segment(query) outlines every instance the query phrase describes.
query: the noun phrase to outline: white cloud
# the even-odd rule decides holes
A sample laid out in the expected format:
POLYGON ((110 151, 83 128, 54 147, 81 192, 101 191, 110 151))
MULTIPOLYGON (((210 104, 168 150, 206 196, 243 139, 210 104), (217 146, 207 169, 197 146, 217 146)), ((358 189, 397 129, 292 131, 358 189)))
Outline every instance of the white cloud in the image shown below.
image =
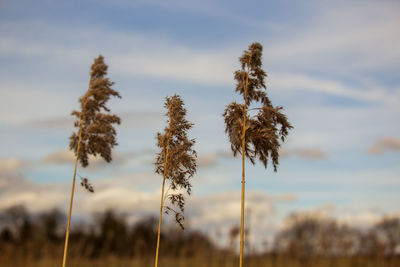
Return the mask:
POLYGON ((222 151, 217 151, 212 153, 204 154, 200 154, 198 157, 198 166, 201 167, 213 167, 217 165, 219 159, 223 159, 223 158, 227 159, 231 159, 234 157, 233 156, 232 152, 228 151, 224 151, 220 150, 222 151))
MULTIPOLYGON (((73 151, 67 149, 63 149, 55 152, 48 155, 43 159, 44 163, 57 164, 73 164, 75 161, 75 155, 73 151)), ((89 163, 97 165, 103 162, 103 159, 99 156, 96 157, 92 155, 89 155, 89 163)))
POLYGON ((21 168, 25 167, 26 163, 21 160, 17 158, 7 158, 3 159, 0 159, 0 174, 6 174, 21 170, 21 168))
POLYGON ((217 155, 214 153, 210 153, 212 154, 200 155, 198 158, 198 166, 201 167, 209 167, 216 166, 217 162, 217 155))
POLYGON ((333 71, 341 73, 352 72, 363 70, 379 70, 383 68, 399 66, 400 53, 397 48, 400 43, 400 38, 396 31, 400 20, 398 16, 399 4, 392 1, 377 2, 373 1, 364 1, 362 5, 356 2, 336 3, 329 5, 316 5, 315 14, 301 31, 288 33, 293 37, 284 36, 287 42, 272 40, 271 44, 267 46, 268 58, 275 63, 282 62, 281 67, 291 61, 290 68, 301 68, 317 70, 323 68, 323 71, 333 71))
POLYGON ((324 150, 328 154, 345 149, 356 149, 363 150, 370 145, 371 139, 375 139, 376 136, 395 135, 400 129, 400 125, 395 123, 399 113, 398 108, 393 106, 383 106, 379 105, 367 106, 363 105, 357 106, 345 106, 340 107, 331 106, 318 105, 316 106, 299 106, 286 108, 286 113, 294 128, 291 132, 288 138, 288 142, 285 148, 289 149, 307 147, 318 147, 324 150))
POLYGON ((43 160, 45 163, 60 164, 68 163, 70 164, 74 163, 75 154, 70 150, 64 149, 50 154, 46 156, 45 157, 43 160))
POLYGON ((359 101, 379 103, 396 106, 400 105, 400 98, 396 93, 396 92, 382 87, 362 88, 354 88, 354 86, 349 86, 341 82, 317 78, 308 75, 292 74, 284 74, 278 73, 275 75, 271 75, 269 85, 277 90, 283 89, 286 90, 309 91, 342 97, 359 101))
MULTIPOLYGON (((95 187, 95 194, 88 193, 77 183, 74 202, 74 216, 86 216, 109 209, 127 214, 128 220, 132 222, 146 216, 157 216, 159 208, 160 194, 160 180, 151 173, 145 173, 136 175, 97 179, 92 181, 95 187), (154 190, 149 191, 139 190, 143 183, 148 186, 152 183, 154 190)), ((227 232, 231 226, 237 225, 240 221, 240 192, 224 192, 212 194, 196 195, 188 198, 185 211, 188 225, 210 234, 214 231, 220 229, 227 232)), ((0 177, 2 193, 0 197, 0 209, 4 209, 14 205, 25 205, 30 212, 39 212, 57 207, 62 210, 66 209, 70 193, 70 184, 40 184, 32 182, 20 177, 15 182, 9 177, 0 177)), ((271 195, 259 192, 248 191, 246 197, 246 211, 248 215, 247 222, 256 232, 266 226, 263 222, 273 220, 274 212, 274 206, 278 203, 293 202, 297 197, 293 194, 271 195)), ((172 219, 165 216, 166 222, 172 219)))
POLYGON ((112 72, 127 75, 138 75, 190 81, 203 84, 225 84, 231 80, 234 65, 231 63, 236 62, 236 56, 231 56, 232 49, 216 50, 197 50, 180 44, 164 36, 153 36, 149 34, 140 34, 136 32, 121 32, 111 31, 107 32, 89 28, 83 29, 57 28, 39 23, 32 23, 27 28, 26 24, 5 24, 0 29, 3 33, 1 39, 0 53, 17 56, 37 56, 75 66, 87 66, 98 53, 104 54, 112 72), (82 36, 84 40, 66 45, 59 41, 70 35, 82 36), (47 32, 53 39, 36 39, 35 35, 23 35, 27 30, 40 33, 47 32), (11 34, 8 28, 15 29, 11 34))
POLYGON ((311 147, 309 148, 298 148, 287 150, 289 149, 281 149, 280 151, 280 155, 284 157, 288 156, 295 155, 302 158, 310 160, 319 160, 324 159, 328 157, 327 153, 317 147, 311 147))
MULTIPOLYGON (((215 235, 211 235, 212 239, 219 242, 223 245, 227 244, 227 239, 231 228, 240 225, 240 209, 241 197, 240 192, 219 192, 221 193, 204 196, 195 196, 188 201, 188 207, 187 212, 189 220, 189 224, 195 228, 200 229, 208 233, 222 233, 223 240, 216 240, 215 235)), ((296 195, 290 193, 279 195, 271 195, 264 193, 252 191, 247 191, 245 203, 245 221, 246 229, 250 229, 249 239, 251 239, 253 245, 257 246, 267 238, 270 233, 269 232, 274 230, 274 225, 276 222, 276 216, 275 205, 281 203, 290 203, 296 201, 296 195)))
MULTIPOLYGON (((128 128, 133 129, 154 128, 162 125, 164 117, 161 113, 150 110, 145 111, 133 111, 120 113, 116 113, 121 119, 121 124, 116 127, 124 129, 128 128)), ((72 131, 73 129, 74 117, 70 116, 71 117, 55 117, 47 118, 35 119, 29 122, 29 126, 30 125, 37 129, 46 129, 66 131, 72 131)))
POLYGON ((378 213, 371 210, 367 211, 365 211, 357 212, 349 214, 344 214, 340 215, 338 219, 339 223, 351 226, 356 227, 366 228, 371 227, 377 223, 381 220, 382 220, 382 215, 378 213))
POLYGON ((164 78, 170 80, 180 80, 209 85, 226 85, 231 84, 232 76, 235 64, 232 64, 232 57, 221 51, 198 51, 185 47, 181 47, 177 45, 166 44, 163 48, 148 45, 144 48, 139 48, 128 52, 124 54, 115 53, 111 53, 109 58, 110 66, 113 66, 116 72, 126 75, 141 75, 151 77, 164 78))
MULTIPOLYGON (((76 82, 69 82, 65 84, 49 80, 41 81, 40 82, 27 79, 17 78, 15 80, 6 78, 0 82, 0 122, 1 122, 13 125, 18 124, 24 124, 28 120, 35 119, 39 121, 49 117, 49 112, 51 117, 64 115, 70 113, 72 109, 76 106, 77 98, 70 92, 70 88, 78 87, 76 82), (54 90, 55 86, 58 90, 54 90)), ((72 122, 69 127, 72 128, 72 122)))
MULTIPOLYGON (((46 164, 75 164, 75 155, 73 151, 68 149, 63 149, 58 151, 53 152, 45 156, 42 161, 46 164)), ((94 156, 89 154, 89 164, 87 169, 92 170, 101 167, 106 167, 107 163, 100 155, 94 156)), ((115 150, 112 154, 113 159, 112 160, 113 163, 121 163, 129 159, 127 158, 132 156, 131 152, 126 154, 127 155, 123 155, 115 150)))
POLYGON ((4 209, 16 205, 25 205, 31 212, 38 212, 50 209, 50 208, 57 207, 63 203, 67 203, 68 195, 68 190, 59 185, 52 185, 38 184, 24 178, 21 174, 11 173, 0 173, 0 189, 2 193, 0 195, 0 209, 4 209))
MULTIPOLYGON (((165 36, 159 36, 140 34, 136 32, 106 32, 88 28, 84 29, 73 29, 73 36, 84 36, 84 40, 77 43, 71 42, 67 47, 59 41, 71 34, 72 29, 66 28, 61 29, 38 23, 33 23, 28 29, 34 32, 48 32, 54 39, 35 39, 35 35, 27 37, 20 33, 26 31, 26 25, 16 25, 8 24, 3 27, 2 45, 0 53, 30 56, 39 56, 74 66, 86 66, 93 60, 89 55, 95 56, 100 51, 105 54, 112 73, 118 73, 124 75, 138 75, 173 80, 188 81, 200 84, 230 86, 234 84, 232 73, 238 66, 237 57, 245 47, 238 47, 234 44, 227 47, 214 49, 194 49, 180 43, 165 36), (19 34, 11 33, 3 29, 13 28, 19 34), (61 37, 59 32, 65 33, 61 37)), ((346 12, 342 10, 333 11, 321 24, 333 27, 335 31, 327 31, 316 26, 308 30, 306 36, 292 37, 296 40, 273 40, 277 44, 269 45, 270 41, 266 40, 265 61, 275 65, 274 61, 289 66, 301 61, 298 57, 303 57, 307 61, 320 57, 312 54, 322 54, 329 58, 338 58, 337 54, 360 53, 367 43, 368 48, 360 58, 367 58, 371 56, 371 48, 378 56, 383 52, 387 54, 387 58, 392 59, 397 62, 400 57, 393 54, 400 42, 393 25, 397 25, 396 16, 388 22, 381 17, 368 23, 370 29, 366 34, 364 21, 371 10, 370 4, 369 9, 364 8, 361 18, 358 18, 357 23, 348 23, 352 18, 347 15, 343 18, 340 12, 346 12), (382 38, 390 47, 382 49, 374 42, 381 42, 382 38), (365 38, 359 38, 352 31, 361 33, 365 38), (382 33, 380 29, 384 29, 384 36, 376 35, 382 33), (345 42, 338 46, 337 42, 345 42), (388 41, 392 37, 397 39, 388 41), (337 21, 338 16, 342 22, 337 21)), ((392 89, 369 85, 365 88, 357 88, 335 80, 328 80, 305 74, 307 69, 300 66, 289 72, 273 71, 268 81, 272 88, 296 90, 308 90, 327 94, 331 94, 364 101, 375 101, 385 103, 398 104, 400 99, 391 93, 392 89)), ((327 65, 322 62, 307 65, 315 65, 314 70, 336 67, 336 72, 350 65, 345 58, 341 58, 342 62, 334 62, 327 65)), ((376 62, 375 55, 370 61, 376 62)), ((384 68, 391 66, 382 63, 384 68)))
POLYGON ((359 229, 366 229, 372 227, 376 224, 381 221, 383 217, 399 217, 400 214, 396 213, 390 213, 383 216, 382 212, 378 210, 371 209, 363 210, 353 210, 351 211, 341 208, 332 203, 327 203, 320 206, 310 209, 296 212, 286 217, 286 218, 279 222, 277 229, 279 231, 287 229, 300 220, 307 219, 314 219, 319 221, 330 220, 335 220, 338 224, 356 228, 359 229))

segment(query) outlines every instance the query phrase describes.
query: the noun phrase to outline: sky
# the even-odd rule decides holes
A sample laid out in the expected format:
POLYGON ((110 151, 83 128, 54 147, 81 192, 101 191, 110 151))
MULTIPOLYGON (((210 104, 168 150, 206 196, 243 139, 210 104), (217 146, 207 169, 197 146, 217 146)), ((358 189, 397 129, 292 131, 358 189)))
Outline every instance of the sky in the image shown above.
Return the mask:
POLYGON ((241 100, 234 90, 233 72, 240 68, 238 58, 253 41, 263 44, 263 67, 267 74, 267 92, 274 105, 282 106, 294 128, 282 148, 278 172, 246 162, 246 223, 250 228, 251 242, 262 243, 282 228, 288 215, 295 212, 315 213, 334 217, 346 224, 369 227, 383 216, 399 216, 400 190, 400 22, 398 1, 196 1, 160 0, 138 1, 119 0, 53 1, 16 1, 0 0, 0 209, 23 203, 31 212, 41 212, 54 208, 67 212, 73 167, 73 155, 68 149, 69 137, 74 129, 71 111, 79 108, 78 99, 87 90, 90 67, 95 57, 102 53, 109 68, 108 75, 123 98, 110 100, 110 109, 122 118, 112 163, 108 164, 97 158, 92 158, 89 168, 78 168, 79 175, 90 177, 97 193, 91 195, 77 186, 73 214, 75 222, 109 208, 124 213, 131 223, 146 216, 157 215, 162 178, 154 173, 153 164, 157 150, 155 135, 165 127, 164 106, 165 97, 180 94, 185 103, 189 120, 195 124, 188 136, 195 138, 199 161, 197 173, 193 178, 193 193, 186 203, 186 223, 192 228, 200 230, 214 238, 222 236, 222 246, 230 228, 240 224, 241 159, 232 157, 229 141, 224 132, 223 111, 230 102, 241 100))

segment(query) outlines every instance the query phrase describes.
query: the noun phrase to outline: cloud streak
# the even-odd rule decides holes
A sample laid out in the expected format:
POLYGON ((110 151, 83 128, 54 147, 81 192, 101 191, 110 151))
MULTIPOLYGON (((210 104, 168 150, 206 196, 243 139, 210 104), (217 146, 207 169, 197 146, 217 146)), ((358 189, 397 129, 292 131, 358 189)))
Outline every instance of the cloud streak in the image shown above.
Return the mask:
POLYGON ((317 147, 313 147, 309 148, 303 148, 285 149, 281 149, 280 152, 281 156, 285 157, 292 156, 297 156, 304 159, 309 160, 320 160, 328 158, 328 156, 326 152, 317 147))
POLYGON ((377 140, 369 147, 368 152, 370 154, 377 155, 382 154, 388 152, 400 152, 400 138, 398 138, 390 136, 386 136, 381 138, 377 140))
MULTIPOLYGON (((191 82, 197 84, 220 86, 233 86, 232 72, 239 66, 236 58, 242 49, 236 44, 231 44, 224 48, 202 49, 195 49, 165 36, 157 36, 132 32, 109 32, 101 31, 90 28, 77 30, 68 28, 60 29, 38 23, 29 26, 32 32, 46 32, 45 36, 53 36, 52 39, 36 39, 34 34, 27 37, 21 33, 26 31, 26 25, 3 25, 2 30, 0 53, 29 56, 36 56, 57 61, 63 60, 64 64, 86 66, 91 60, 88 55, 96 55, 93 47, 105 54, 113 73, 126 76, 139 75, 144 77, 191 82), (73 35, 84 36, 83 41, 73 42, 66 46, 62 45, 63 36, 69 36, 73 30, 73 35), (101 47, 94 46, 93 42, 99 43, 101 39, 101 47), (4 29, 15 29, 12 33, 4 29), (67 33, 61 37, 59 32, 67 33), (115 43, 119 45, 115 50, 115 43)), ((327 14, 327 18, 322 19, 322 23, 334 28, 328 32, 318 26, 311 28, 305 36, 296 36, 290 39, 274 40, 273 44, 269 45, 270 41, 265 39, 265 58, 266 66, 279 64, 289 66, 305 60, 309 61, 317 58, 314 54, 333 55, 341 55, 363 53, 359 57, 359 64, 366 60, 376 62, 377 55, 387 54, 386 58, 398 63, 400 56, 394 53, 400 42, 394 26, 398 24, 398 19, 389 11, 390 20, 386 20, 380 15, 374 20, 370 21, 366 18, 376 7, 369 3, 363 10, 362 16, 352 23, 353 16, 349 16, 349 12, 337 8, 327 14), (381 40, 385 40, 386 49, 376 48, 381 40), (365 33, 365 21, 368 21, 371 30, 365 33), (337 17, 343 18, 343 22, 337 24, 337 17), (354 36, 354 31, 361 34, 354 36)), ((302 66, 294 67, 291 72, 274 71, 270 76, 270 82, 272 88, 291 90, 303 90, 332 95, 336 95, 356 100, 396 105, 400 103, 400 96, 391 88, 379 85, 368 85, 358 88, 333 78, 327 79, 308 74, 302 66)), ((329 56, 328 59, 342 58, 340 62, 330 62, 329 67, 335 67, 334 73, 342 69, 344 60, 342 56, 329 56)), ((322 66, 326 69, 323 62, 315 62, 314 70, 319 70, 322 66)), ((387 5, 381 5, 378 9, 390 11, 387 5)), ((389 63, 382 63, 384 67, 389 63)))
POLYGON ((3 158, 5 159, 0 159, 0 174, 7 174, 12 173, 19 170, 25 166, 27 164, 21 160, 17 158, 3 158))
POLYGON ((339 96, 358 101, 363 101, 369 103, 380 103, 395 106, 400 105, 400 96, 396 91, 392 91, 381 87, 363 88, 356 88, 353 86, 349 86, 340 82, 313 77, 308 75, 296 74, 281 74, 279 73, 271 77, 271 87, 279 89, 301 91, 308 91, 330 95, 339 96))

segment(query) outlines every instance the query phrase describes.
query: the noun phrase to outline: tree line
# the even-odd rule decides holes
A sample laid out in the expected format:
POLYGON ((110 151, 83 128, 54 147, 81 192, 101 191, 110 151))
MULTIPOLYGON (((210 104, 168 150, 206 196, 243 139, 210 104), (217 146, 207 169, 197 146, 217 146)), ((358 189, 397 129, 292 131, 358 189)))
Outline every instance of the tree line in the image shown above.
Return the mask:
MULTIPOLYGON (((79 222, 70 230, 69 257, 98 258, 112 256, 124 258, 145 257, 153 256, 156 248, 157 227, 158 223, 156 218, 149 216, 133 224, 127 224, 126 216, 109 211, 94 215, 92 220, 79 222)), ((56 209, 38 214, 31 214, 22 206, 14 206, 2 211, 0 215, 0 257, 16 259, 23 257, 27 260, 31 260, 49 257, 61 257, 64 240, 66 218, 65 214, 56 209)), ((161 241, 160 254, 179 257, 191 257, 211 252, 216 246, 203 234, 197 231, 190 230, 184 231, 170 224, 161 234, 161 241)))
MULTIPOLYGON (((398 257, 400 253, 400 217, 384 217, 372 227, 365 229, 353 227, 340 223, 333 218, 320 218, 313 216, 304 216, 304 214, 293 214, 288 219, 290 223, 287 227, 277 232, 271 245, 260 250, 249 250, 248 256, 258 257, 262 255, 284 255, 289 258, 300 259, 308 259, 314 257, 365 257, 383 259, 398 257)), ((149 216, 133 224, 128 223, 125 216, 109 211, 95 215, 90 221, 82 221, 71 228, 69 257, 95 259, 112 256, 120 258, 153 258, 157 243, 156 239, 158 231, 158 219, 149 216)), ((4 210, 0 214, 0 259, 21 259, 32 260, 49 257, 59 258, 62 254, 64 231, 66 215, 56 209, 38 214, 31 214, 22 206, 15 206, 4 210)), ((236 253, 234 247, 221 247, 211 241, 207 235, 189 228, 184 231, 180 228, 173 225, 165 225, 165 230, 161 232, 161 239, 160 254, 166 257, 183 258, 209 257, 216 254, 223 255, 227 257, 235 257, 236 253)), ((230 232, 230 240, 234 241, 239 236, 239 229, 230 232)))

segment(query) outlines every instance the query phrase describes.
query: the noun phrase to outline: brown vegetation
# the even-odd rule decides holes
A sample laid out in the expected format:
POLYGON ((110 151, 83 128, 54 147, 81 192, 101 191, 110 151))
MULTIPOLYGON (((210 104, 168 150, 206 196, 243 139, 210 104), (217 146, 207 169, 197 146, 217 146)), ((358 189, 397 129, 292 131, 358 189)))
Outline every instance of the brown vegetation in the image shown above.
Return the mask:
MULTIPOLYGON (((121 97, 118 92, 112 89, 114 83, 106 77, 108 67, 104 62, 103 56, 99 55, 94 61, 91 67, 89 87, 85 94, 79 100, 81 107, 81 111, 74 110, 72 113, 77 118, 74 124, 78 129, 77 133, 73 132, 70 138, 70 149, 74 151, 75 155, 75 163, 69 208, 63 258, 63 267, 65 267, 67 255, 69 238, 69 231, 71 219, 78 159, 83 167, 89 166, 89 155, 97 156, 98 155, 108 162, 112 161, 112 148, 117 145, 116 138, 116 131, 112 124, 120 124, 120 118, 116 115, 110 113, 110 109, 106 105, 111 96, 117 97, 121 97)), ((89 183, 87 178, 82 178, 81 185, 86 188, 89 192, 94 192, 93 186, 89 183)))
POLYGON ((257 159, 261 161, 266 168, 269 160, 271 159, 275 172, 279 163, 279 153, 280 143, 284 141, 289 131, 292 127, 283 113, 281 113, 282 107, 274 107, 265 92, 266 88, 265 81, 266 74, 262 68, 262 45, 258 43, 253 43, 249 47, 242 55, 239 59, 242 68, 234 73, 234 77, 237 83, 235 90, 243 96, 243 104, 239 104, 234 102, 227 106, 223 115, 225 120, 225 131, 228 134, 234 156, 238 154, 242 154, 242 179, 241 218, 240 241, 240 267, 243 265, 244 228, 245 190, 245 156, 254 164, 257 159), (248 115, 248 109, 253 102, 261 102, 262 107, 252 108, 259 111, 253 116, 248 115))
POLYGON ((180 96, 175 95, 166 98, 165 107, 167 110, 165 116, 168 117, 166 126, 163 133, 157 133, 157 145, 160 149, 155 161, 156 173, 163 175, 160 209, 158 229, 155 265, 157 267, 158 262, 162 216, 163 209, 167 215, 171 212, 175 214, 175 220, 179 226, 183 229, 183 223, 184 219, 183 215, 185 200, 184 194, 179 190, 185 190, 188 195, 190 195, 192 186, 189 179, 195 174, 197 165, 196 162, 197 156, 192 147, 195 143, 195 139, 188 139, 187 135, 187 131, 194 125, 186 120, 186 110, 180 96), (165 191, 165 182, 169 183, 169 188, 165 191), (164 204, 168 200, 171 206, 164 204))
MULTIPOLYGON (((398 251, 400 247, 400 218, 385 218, 369 229, 364 230, 342 225, 333 219, 322 219, 306 216, 294 215, 289 219, 292 223, 284 230, 277 234, 273 245, 267 250, 245 255, 244 262, 250 266, 319 266, 399 266, 400 262, 398 251)), ((157 227, 157 219, 148 217, 131 225, 127 224, 125 216, 110 211, 94 216, 93 220, 75 224, 71 231, 69 261, 72 266, 151 266, 156 245, 157 227)), ((63 250, 63 226, 66 216, 56 210, 40 214, 29 214, 22 206, 7 209, 0 213, 0 261, 2 267, 37 266, 45 267, 60 265, 60 260, 63 250)), ((161 233, 160 262, 163 266, 235 266, 238 258, 233 250, 219 248, 204 235, 189 229, 182 231, 178 228, 167 225, 161 233)))

